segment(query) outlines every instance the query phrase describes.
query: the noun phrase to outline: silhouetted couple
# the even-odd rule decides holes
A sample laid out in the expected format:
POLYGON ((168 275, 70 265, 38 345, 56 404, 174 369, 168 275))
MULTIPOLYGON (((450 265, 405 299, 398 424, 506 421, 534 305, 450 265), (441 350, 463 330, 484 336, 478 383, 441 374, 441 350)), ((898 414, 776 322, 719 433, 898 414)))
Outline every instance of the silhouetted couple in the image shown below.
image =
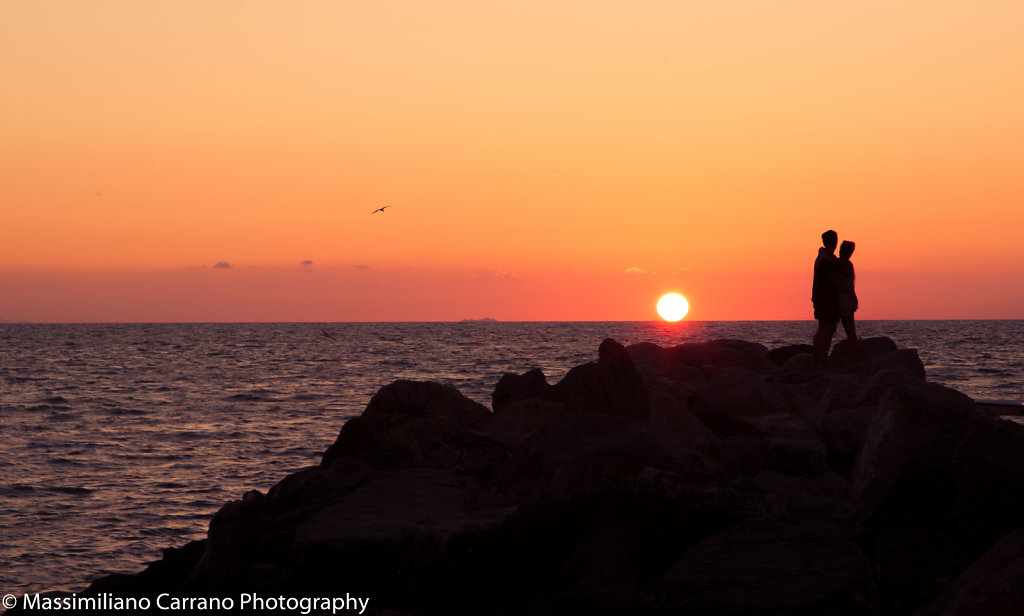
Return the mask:
POLYGON ((822 234, 823 247, 819 249, 814 265, 814 273, 812 291, 812 300, 815 318, 818 322, 818 327, 814 337, 813 350, 814 365, 821 368, 826 365, 831 342, 839 321, 841 321, 850 342, 852 353, 859 354, 857 342, 854 314, 858 307, 858 302, 855 291, 855 277, 853 264, 850 260, 855 248, 855 243, 845 240, 839 248, 839 258, 835 254, 838 238, 836 231, 829 230, 822 234))

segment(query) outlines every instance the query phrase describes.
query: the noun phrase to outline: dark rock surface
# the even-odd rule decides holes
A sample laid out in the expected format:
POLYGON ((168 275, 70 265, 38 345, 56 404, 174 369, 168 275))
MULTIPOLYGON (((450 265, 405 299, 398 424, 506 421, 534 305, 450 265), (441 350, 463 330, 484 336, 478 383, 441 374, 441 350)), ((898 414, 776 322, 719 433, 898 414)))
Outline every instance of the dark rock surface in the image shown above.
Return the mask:
POLYGON ((972 616, 977 614, 996 615, 1008 615, 1019 614, 1024 604, 1024 529, 1017 529, 1002 538, 985 554, 956 578, 953 584, 937 599, 919 612, 919 616, 972 616))
POLYGON ((85 593, 124 596, 231 596, 250 591, 289 597, 351 595, 369 597, 371 614, 625 614, 882 614, 1005 613, 1020 606, 1024 541, 1024 427, 982 414, 960 393, 928 382, 916 353, 881 338, 865 340, 857 353, 839 343, 826 370, 811 370, 802 345, 770 351, 761 345, 733 340, 678 345, 601 343, 597 361, 575 368, 554 385, 539 370, 500 378, 492 398, 494 412, 437 383, 398 381, 380 389, 361 416, 348 421, 318 466, 287 476, 264 496, 256 491, 223 506, 210 523, 208 539, 173 550, 138 575, 103 577, 85 593))

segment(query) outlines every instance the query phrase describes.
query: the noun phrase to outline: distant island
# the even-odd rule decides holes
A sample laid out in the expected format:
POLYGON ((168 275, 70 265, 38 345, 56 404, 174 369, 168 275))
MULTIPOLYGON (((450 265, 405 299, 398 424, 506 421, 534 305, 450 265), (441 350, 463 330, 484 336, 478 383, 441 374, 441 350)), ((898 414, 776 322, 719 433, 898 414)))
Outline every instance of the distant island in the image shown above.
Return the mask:
POLYGON ((473 323, 482 322, 493 323, 498 322, 498 320, 490 317, 485 317, 483 318, 475 318, 477 319, 469 318, 463 319, 459 322, 464 323, 473 323))

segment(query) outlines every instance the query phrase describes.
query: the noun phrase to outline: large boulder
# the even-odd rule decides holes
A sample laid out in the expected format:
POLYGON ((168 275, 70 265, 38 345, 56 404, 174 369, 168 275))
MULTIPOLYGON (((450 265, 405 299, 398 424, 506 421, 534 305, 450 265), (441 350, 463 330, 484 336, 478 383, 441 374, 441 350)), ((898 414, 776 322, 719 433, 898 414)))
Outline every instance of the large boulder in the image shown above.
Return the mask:
POLYGON ((851 477, 852 469, 864 443, 871 422, 880 409, 876 406, 861 406, 859 407, 833 410, 826 415, 823 424, 823 436, 827 451, 829 468, 846 478, 851 477))
POLYGON ((525 496, 555 500, 571 499, 583 494, 611 489, 621 481, 647 467, 676 469, 676 461, 662 446, 657 434, 649 425, 607 414, 566 412, 559 421, 550 423, 523 441, 509 461, 501 466, 496 476, 500 485, 525 496))
POLYGON ((832 348, 829 358, 829 365, 836 367, 848 366, 878 356, 884 355, 898 350, 896 343, 888 337, 859 338, 855 345, 848 339, 839 340, 832 348))
POLYGON ((973 424, 973 428, 956 447, 953 461, 956 475, 957 497, 951 516, 955 535, 962 551, 970 558, 977 556, 1005 533, 1024 526, 1024 425, 996 417, 979 413, 980 417, 973 424))
POLYGON ((743 512, 744 498, 735 488, 712 484, 695 485, 677 474, 648 467, 623 479, 610 489, 582 494, 572 499, 531 501, 524 504, 505 526, 512 572, 507 580, 509 591, 521 604, 502 613, 516 614, 644 614, 643 593, 670 567, 686 547, 737 522, 743 512))
POLYGON ((1019 614, 1024 604, 1024 527, 1004 536, 977 561, 957 577, 953 584, 939 597, 918 612, 917 616, 942 616, 1009 615, 1019 614))
POLYGON ((721 468, 720 440, 716 434, 701 422, 690 409, 686 401, 674 393, 671 388, 665 388, 653 385, 648 380, 648 389, 651 408, 650 425, 661 447, 672 457, 679 472, 692 481, 705 481, 719 476, 721 468))
POLYGON ((675 362, 687 366, 699 367, 712 373, 716 368, 731 367, 739 367, 758 372, 774 372, 778 367, 769 357, 769 351, 764 345, 741 340, 724 339, 714 341, 695 343, 685 343, 669 350, 675 362))
POLYGON ((575 367, 557 384, 551 388, 547 398, 564 404, 569 411, 591 412, 623 417, 646 422, 650 415, 650 406, 643 380, 625 348, 619 343, 611 339, 606 339, 600 345, 598 362, 575 367))
POLYGON ((547 399, 551 388, 542 370, 536 368, 519 375, 506 373, 499 380, 492 395, 492 408, 496 414, 512 403, 525 400, 536 399, 547 399))
POLYGON ((434 611, 443 607, 468 613, 476 611, 494 589, 494 574, 500 574, 503 566, 503 548, 499 538, 500 527, 516 507, 483 487, 477 479, 437 469, 407 469, 376 475, 345 498, 298 521, 291 542, 291 563, 309 585, 319 588, 343 587, 373 598, 377 605, 434 611))
POLYGON ((866 614, 874 608, 875 593, 870 564, 853 540, 849 529, 837 523, 800 524, 756 522, 741 523, 690 546, 647 595, 652 614, 734 614, 757 615, 782 614, 866 614))
POLYGON ((346 421, 337 439, 324 454, 321 465, 328 466, 341 456, 358 456, 379 466, 394 468, 411 465, 445 467, 470 462, 479 457, 501 457, 500 447, 475 434, 490 423, 492 415, 487 408, 467 398, 452 387, 436 383, 401 380, 381 388, 361 415, 346 421))
POLYGON ((944 515, 954 505, 956 494, 956 475, 953 463, 953 455, 958 445, 979 417, 972 400, 957 391, 933 384, 915 382, 891 389, 883 398, 880 409, 869 424, 864 444, 852 473, 855 501, 858 507, 857 518, 866 526, 910 526, 944 515))
POLYGON ((852 510, 849 499, 850 491, 850 482, 834 473, 828 473, 818 478, 795 477, 771 471, 765 471, 753 478, 750 485, 754 490, 753 504, 747 506, 758 511, 758 518, 794 524, 827 521, 848 525, 852 510))
POLYGON ((889 390, 869 427, 862 450, 853 470, 854 500, 862 545, 875 562, 885 600, 884 609, 895 613, 908 613, 929 602, 1002 535, 1020 526, 1024 511, 1024 428, 978 412, 971 399, 956 391, 932 384, 910 383, 889 390))
POLYGON ((779 366, 785 366, 795 357, 799 355, 813 355, 813 346, 808 344, 796 344, 776 348, 769 351, 768 358, 774 363, 779 366))
POLYGON ((828 469, 826 447, 820 434, 801 418, 790 414, 783 413, 745 418, 734 424, 733 435, 722 435, 721 450, 723 470, 727 476, 754 476, 765 470, 775 471, 786 475, 808 477, 821 477, 828 469))
POLYGON ((513 448, 518 448, 535 433, 555 428, 569 420, 569 413, 561 403, 535 398, 512 400, 502 406, 500 412, 496 412, 492 423, 484 429, 482 433, 513 448))
POLYGON ((663 386, 670 385, 675 389, 683 393, 689 393, 700 389, 707 379, 705 372, 700 366, 682 361, 680 357, 679 347, 669 348, 664 348, 649 342, 644 342, 631 345, 627 348, 627 352, 637 368, 649 384, 652 380, 662 382, 663 386))
POLYGON ((863 374, 876 374, 884 370, 890 370, 900 372, 908 377, 919 380, 925 380, 926 374, 923 364, 916 349, 900 349, 893 352, 869 358, 854 365, 854 370, 863 374))
POLYGON ((755 428, 765 443, 765 455, 764 468, 788 475, 807 477, 819 477, 827 471, 827 450, 820 434, 801 418, 790 414, 784 413, 748 418, 747 423, 755 428))
POLYGON ((709 415, 720 415, 745 417, 785 413, 799 413, 792 400, 784 389, 766 381, 763 375, 745 368, 725 368, 716 372, 695 398, 694 405, 703 422, 714 421, 709 415))

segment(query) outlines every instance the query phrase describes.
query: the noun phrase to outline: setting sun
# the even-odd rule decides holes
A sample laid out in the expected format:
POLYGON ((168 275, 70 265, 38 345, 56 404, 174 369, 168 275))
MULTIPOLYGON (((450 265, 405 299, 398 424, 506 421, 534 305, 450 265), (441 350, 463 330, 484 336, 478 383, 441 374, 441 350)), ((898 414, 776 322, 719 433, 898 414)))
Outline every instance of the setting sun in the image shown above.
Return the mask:
POLYGON ((657 310, 660 316, 667 321, 679 321, 688 313, 688 301, 682 296, 675 293, 670 293, 661 297, 657 305, 657 310))

